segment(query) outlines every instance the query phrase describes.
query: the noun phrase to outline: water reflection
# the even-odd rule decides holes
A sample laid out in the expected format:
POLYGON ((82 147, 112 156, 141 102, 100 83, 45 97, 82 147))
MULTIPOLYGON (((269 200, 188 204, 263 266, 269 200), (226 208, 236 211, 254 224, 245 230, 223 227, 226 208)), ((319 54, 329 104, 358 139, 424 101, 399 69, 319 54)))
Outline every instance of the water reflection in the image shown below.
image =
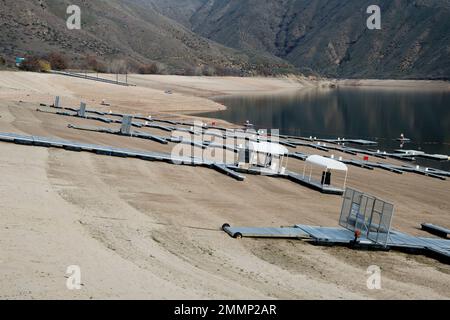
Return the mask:
POLYGON ((218 100, 229 107, 226 111, 209 113, 205 115, 215 117, 242 124, 248 119, 259 128, 278 128, 282 134, 336 138, 340 137, 369 139, 378 141, 380 149, 391 150, 400 148, 400 142, 396 141, 402 133, 413 142, 403 145, 403 149, 413 149, 422 150, 428 153, 450 154, 450 92, 438 91, 420 91, 409 89, 398 90, 388 89, 340 88, 336 89, 318 89, 304 90, 291 94, 264 96, 225 97, 218 100))

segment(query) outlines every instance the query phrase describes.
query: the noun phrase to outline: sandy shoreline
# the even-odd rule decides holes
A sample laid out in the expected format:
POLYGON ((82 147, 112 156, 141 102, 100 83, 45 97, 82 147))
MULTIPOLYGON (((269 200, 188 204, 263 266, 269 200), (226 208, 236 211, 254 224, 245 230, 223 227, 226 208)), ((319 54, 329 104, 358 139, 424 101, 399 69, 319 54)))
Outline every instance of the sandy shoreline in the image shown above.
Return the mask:
MULTIPOLYGON (((383 299, 450 299, 450 266, 427 257, 395 252, 372 252, 333 247, 316 247, 300 241, 257 239, 234 240, 219 229, 224 222, 239 226, 274 226, 303 224, 337 226, 341 201, 339 197, 323 195, 285 180, 249 175, 243 183, 211 170, 52 149, 23 146, 0 142, 0 249, 0 299, 119 299, 383 299), (367 269, 371 264, 382 267, 382 290, 367 290, 367 269), (66 270, 69 265, 79 265, 81 269, 82 290, 68 290, 66 270)), ((60 95, 64 106, 76 107, 82 99, 93 109, 135 113, 173 119, 196 118, 187 113, 221 110, 225 107, 207 98, 212 96, 245 93, 262 94, 315 87, 314 83, 296 79, 176 77, 172 76, 130 76, 137 87, 124 87, 53 75, 0 71, 0 131, 53 137, 132 149, 170 152, 171 146, 144 140, 69 129, 68 124, 117 127, 87 120, 36 112, 39 103, 52 103, 54 95, 60 95), (101 105, 102 98, 112 105, 107 107, 101 105)), ((410 174, 398 175, 385 171, 350 167, 349 185, 393 202, 396 207, 394 228, 416 235, 430 236, 417 228, 424 221, 448 226, 450 218, 449 182, 410 174)), ((290 159, 289 169, 301 172, 303 162, 290 159)), ((320 153, 303 147, 296 151, 320 153)), ((147 132, 163 135, 167 133, 151 129, 147 132)))

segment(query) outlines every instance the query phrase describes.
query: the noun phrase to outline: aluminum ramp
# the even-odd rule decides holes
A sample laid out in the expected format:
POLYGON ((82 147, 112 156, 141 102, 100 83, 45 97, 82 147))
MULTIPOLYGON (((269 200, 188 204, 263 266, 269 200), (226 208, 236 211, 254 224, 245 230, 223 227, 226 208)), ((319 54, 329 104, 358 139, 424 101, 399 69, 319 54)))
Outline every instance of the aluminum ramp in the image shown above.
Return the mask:
POLYGON ((262 228, 242 227, 231 227, 226 224, 221 228, 228 234, 234 238, 248 237, 251 238, 294 238, 296 239, 308 237, 309 236, 305 232, 298 228, 292 227, 281 228, 269 227, 262 228))
MULTIPOLYGON (((235 238, 245 237, 262 238, 295 238, 305 240, 318 245, 349 245, 354 244, 355 236, 353 232, 347 229, 340 227, 324 227, 304 225, 299 224, 288 228, 269 228, 247 227, 231 227, 226 223, 222 228, 226 233, 235 238)), ((450 240, 434 238, 417 237, 393 230, 389 234, 386 246, 382 245, 364 237, 358 239, 358 245, 362 245, 368 248, 390 250, 390 249, 403 250, 431 255, 450 264, 450 240)))

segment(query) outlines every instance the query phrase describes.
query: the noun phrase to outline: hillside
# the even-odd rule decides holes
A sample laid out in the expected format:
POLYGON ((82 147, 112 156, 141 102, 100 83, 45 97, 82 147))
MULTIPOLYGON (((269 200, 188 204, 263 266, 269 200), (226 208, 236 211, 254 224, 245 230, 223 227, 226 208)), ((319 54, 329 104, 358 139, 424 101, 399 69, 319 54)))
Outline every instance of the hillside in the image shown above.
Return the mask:
POLYGON ((366 9, 374 1, 350 0, 344 2, 340 0, 287 0, 271 1, 249 0, 208 0, 190 19, 192 30, 201 35, 230 47, 241 49, 252 49, 273 54, 287 60, 303 70, 310 69, 325 75, 337 77, 378 78, 450 78, 450 2, 446 0, 419 0, 415 1, 399 0, 382 0, 378 1, 382 11, 382 30, 368 30, 366 26, 366 9))
POLYGON ((382 30, 369 30, 366 26, 367 8, 374 1, 366 0, 234 0, 107 0, 76 1, 60 0, 1 0, 0 5, 0 54, 8 57, 29 52, 45 52, 61 50, 81 60, 87 54, 93 54, 107 60, 124 58, 137 63, 148 63, 156 61, 165 64, 171 73, 185 73, 189 70, 208 66, 235 74, 245 75, 296 72, 319 74, 327 77, 354 78, 441 79, 450 79, 450 0, 378 0, 382 13, 382 30), (79 31, 70 31, 65 26, 65 9, 69 3, 81 5, 83 28, 79 31))
POLYGON ((188 69, 204 66, 218 67, 232 70, 239 74, 248 74, 260 70, 274 70, 291 67, 285 61, 266 54, 246 53, 225 47, 195 34, 173 20, 164 16, 152 8, 146 1, 126 0, 102 0, 80 1, 54 0, 31 1, 27 0, 1 0, 0 5, 0 21, 2 31, 0 37, 0 54, 9 58, 29 53, 41 54, 53 51, 61 51, 81 62, 87 54, 95 55, 105 60, 126 59, 134 63, 147 63, 155 61, 163 63, 169 68, 169 72, 184 72, 188 69), (78 4, 82 11, 82 30, 70 30, 66 28, 66 9, 69 4, 78 4))

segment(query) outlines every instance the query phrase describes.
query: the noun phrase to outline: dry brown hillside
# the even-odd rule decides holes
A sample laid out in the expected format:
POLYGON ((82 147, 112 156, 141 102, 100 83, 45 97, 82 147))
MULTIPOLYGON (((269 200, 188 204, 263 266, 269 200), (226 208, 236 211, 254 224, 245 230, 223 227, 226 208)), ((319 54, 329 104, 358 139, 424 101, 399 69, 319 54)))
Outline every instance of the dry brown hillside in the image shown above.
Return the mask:
POLYGON ((89 54, 96 56, 103 60, 125 59, 135 63, 148 63, 156 61, 165 64, 170 72, 183 72, 190 68, 207 66, 231 69, 238 74, 248 74, 262 69, 273 70, 289 67, 288 63, 269 55, 244 53, 234 49, 230 49, 197 35, 178 23, 157 12, 149 5, 129 0, 111 0, 107 1, 97 0, 86 1, 46 0, 1 0, 0 5, 0 54, 11 59, 16 55, 35 54, 43 54, 53 51, 60 51, 80 62, 89 54), (69 30, 66 26, 66 20, 69 16, 66 11, 69 4, 78 4, 81 9, 82 30, 69 30))

